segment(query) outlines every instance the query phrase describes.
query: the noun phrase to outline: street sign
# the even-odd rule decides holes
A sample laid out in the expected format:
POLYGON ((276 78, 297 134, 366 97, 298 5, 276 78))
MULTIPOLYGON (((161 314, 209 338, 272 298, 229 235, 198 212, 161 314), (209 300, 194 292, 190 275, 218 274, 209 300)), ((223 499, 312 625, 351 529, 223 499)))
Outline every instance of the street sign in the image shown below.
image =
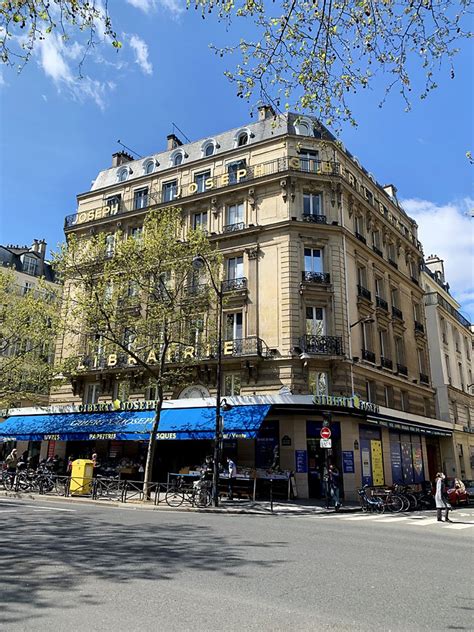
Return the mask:
POLYGON ((323 448, 331 448, 332 446, 332 439, 328 438, 328 439, 321 438, 320 441, 320 447, 323 448))
POLYGON ((331 435, 331 429, 328 427, 322 427, 320 431, 320 435, 321 439, 330 439, 331 435))

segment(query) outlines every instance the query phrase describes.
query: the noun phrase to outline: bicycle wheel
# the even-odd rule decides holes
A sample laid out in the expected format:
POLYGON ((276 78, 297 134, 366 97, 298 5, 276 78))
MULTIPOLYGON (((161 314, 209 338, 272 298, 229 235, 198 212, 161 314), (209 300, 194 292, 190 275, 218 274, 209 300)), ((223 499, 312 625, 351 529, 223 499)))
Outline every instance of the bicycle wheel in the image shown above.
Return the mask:
POLYGON ((179 507, 184 501, 184 493, 175 489, 166 491, 165 500, 167 504, 171 507, 179 507))
POLYGON ((207 489, 201 489, 196 493, 194 495, 194 502, 195 506, 200 507, 207 507, 211 505, 212 499, 211 492, 207 489))
POLYGON ((385 508, 386 508, 385 502, 383 498, 378 496, 374 496, 372 500, 377 501, 373 506, 373 511, 381 514, 385 512, 385 508))
POLYGON ((409 510, 413 511, 417 509, 418 503, 418 501, 415 495, 411 493, 406 493, 405 496, 409 503, 409 510))
POLYGON ((9 473, 5 472, 2 476, 2 484, 6 491, 11 491, 13 488, 14 483, 14 479, 15 477, 9 473))
POLYGON ((394 495, 388 495, 385 501, 386 508, 388 512, 394 513, 398 513, 402 511, 404 506, 403 500, 400 496, 394 495))

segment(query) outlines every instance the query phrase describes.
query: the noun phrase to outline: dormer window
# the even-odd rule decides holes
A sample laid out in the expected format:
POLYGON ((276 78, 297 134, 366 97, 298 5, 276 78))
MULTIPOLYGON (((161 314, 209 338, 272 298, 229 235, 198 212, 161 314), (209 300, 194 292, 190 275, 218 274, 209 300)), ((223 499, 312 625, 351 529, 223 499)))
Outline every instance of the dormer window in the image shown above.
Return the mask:
POLYGON ((34 276, 37 274, 38 262, 37 258, 35 256, 25 255, 23 257, 22 268, 23 272, 34 276))
POLYGON ((148 160, 144 165, 144 173, 147 175, 153 173, 155 168, 155 161, 153 160, 148 160))
POLYGON ((207 140, 202 144, 201 149, 203 158, 204 157, 209 157, 213 155, 215 153, 217 146, 216 142, 213 140, 207 140))
POLYGON ((312 122, 308 119, 299 119, 294 125, 296 134, 304 136, 313 136, 313 127, 312 122))
POLYGON ((239 147, 247 145, 249 140, 248 135, 245 131, 244 133, 243 133, 239 135, 237 144, 239 147))
POLYGON ((185 156, 183 151, 182 150, 178 150, 171 155, 170 160, 170 165, 173 166, 180 166, 183 162, 185 156))
POLYGON ((120 182, 122 182, 126 181, 129 174, 129 172, 128 168, 123 168, 118 171, 118 181, 120 182))
POLYGON ((254 136, 247 128, 239 130, 234 137, 234 147, 241 147, 247 145, 254 136))

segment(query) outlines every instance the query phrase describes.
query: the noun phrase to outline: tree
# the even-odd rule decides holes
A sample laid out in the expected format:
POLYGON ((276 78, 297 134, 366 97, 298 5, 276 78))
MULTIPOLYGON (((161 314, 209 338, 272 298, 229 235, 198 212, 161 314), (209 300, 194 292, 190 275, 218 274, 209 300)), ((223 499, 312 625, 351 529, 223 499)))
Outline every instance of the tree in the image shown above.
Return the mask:
POLYGON ((258 0, 217 1, 213 0, 188 0, 188 4, 201 9, 203 18, 209 13, 216 13, 220 19, 229 22, 233 19, 254 21, 257 33, 253 39, 242 38, 234 45, 213 49, 221 55, 238 54, 241 60, 234 71, 226 72, 227 78, 236 85, 237 95, 249 101, 255 97, 278 108, 312 112, 323 122, 338 129, 344 120, 356 124, 349 101, 349 95, 371 88, 379 76, 384 87, 383 103, 388 93, 397 87, 409 110, 412 93, 420 92, 422 100, 437 86, 435 76, 445 61, 449 66, 449 73, 454 77, 453 60, 461 40, 473 36, 464 24, 470 20, 470 0, 408 0, 404 3, 393 0, 284 0, 269 2, 258 0), (415 78, 418 65, 422 68, 423 80, 420 89, 415 78))
POLYGON ((0 408, 41 403, 46 401, 54 374, 53 366, 54 344, 58 321, 58 306, 61 290, 60 286, 55 287, 51 284, 40 280, 34 288, 21 287, 13 270, 0 269, 0 408))
POLYGON ((213 251, 205 233, 199 229, 188 231, 186 242, 182 238, 184 227, 180 208, 169 207, 148 214, 144 222, 143 230, 126 239, 118 232, 114 236, 101 233, 79 237, 71 236, 54 260, 65 280, 63 311, 63 327, 69 346, 77 350, 67 359, 70 377, 75 380, 89 367, 119 369, 156 386, 156 407, 149 440, 144 479, 144 490, 147 498, 152 474, 157 434, 163 402, 166 394, 174 391, 189 380, 191 370, 201 352, 201 345, 208 345, 214 336, 211 304, 214 298, 211 286, 198 278, 192 267, 193 258, 199 254, 208 258, 217 271, 221 259, 213 251))
POLYGON ((99 38, 103 37, 111 42, 112 46, 118 49, 121 45, 113 29, 108 10, 108 1, 101 2, 86 0, 11 0, 0 3, 0 53, 2 62, 12 65, 19 64, 20 68, 29 60, 37 44, 54 32, 58 32, 65 41, 72 38, 85 37, 85 45, 84 58, 89 49, 98 43, 99 38))

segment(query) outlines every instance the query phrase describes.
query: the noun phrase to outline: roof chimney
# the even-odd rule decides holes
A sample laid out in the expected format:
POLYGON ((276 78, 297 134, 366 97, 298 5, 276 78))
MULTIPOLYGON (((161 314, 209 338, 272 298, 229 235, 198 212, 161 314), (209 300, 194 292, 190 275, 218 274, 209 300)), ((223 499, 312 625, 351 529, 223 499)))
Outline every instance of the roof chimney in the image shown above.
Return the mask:
POLYGON ((40 244, 39 243, 37 239, 34 239, 33 243, 30 249, 32 252, 39 253, 40 244))
POLYGON ((167 137, 167 150, 169 151, 175 149, 183 144, 181 140, 173 133, 174 134, 169 134, 167 137))
POLYGON ((115 153, 112 155, 112 167, 117 167, 123 164, 133 161, 133 157, 131 155, 124 151, 120 151, 115 153))
POLYGON ((424 261, 429 270, 435 274, 437 278, 441 283, 445 283, 444 265, 444 261, 440 259, 437 255, 431 255, 424 261))
POLYGON ((262 105, 258 107, 258 120, 261 121, 276 116, 275 112, 272 106, 268 105, 262 105))
POLYGON ((45 258, 46 252, 46 242, 44 239, 40 239, 38 243, 38 253, 41 257, 43 259, 45 258))

